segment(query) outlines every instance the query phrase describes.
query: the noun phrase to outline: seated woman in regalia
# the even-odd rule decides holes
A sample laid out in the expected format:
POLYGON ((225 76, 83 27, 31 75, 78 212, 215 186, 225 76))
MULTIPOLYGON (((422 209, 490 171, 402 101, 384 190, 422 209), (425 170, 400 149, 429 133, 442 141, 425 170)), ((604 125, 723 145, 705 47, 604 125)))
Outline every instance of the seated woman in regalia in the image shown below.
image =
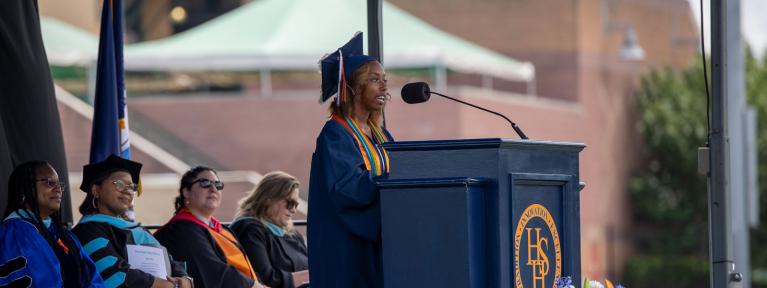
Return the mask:
POLYGON ((17 166, 11 174, 8 183, 8 205, 3 215, 4 220, 0 226, 0 263, 3 267, 0 277, 0 287, 105 287, 93 262, 84 251, 77 239, 62 223, 60 211, 62 199, 66 190, 66 185, 60 181, 57 172, 49 163, 42 161, 30 161, 17 166))
POLYGON ((158 277, 146 271, 132 267, 129 262, 128 245, 147 246, 161 248, 162 246, 152 235, 137 223, 125 219, 126 213, 131 206, 138 190, 139 175, 142 164, 113 155, 104 160, 86 165, 83 169, 83 179, 80 189, 88 194, 78 209, 84 215, 72 231, 84 245, 84 249, 95 262, 98 270, 108 287, 192 287, 192 279, 188 277, 183 262, 175 261, 169 256, 171 274, 166 277, 158 277))

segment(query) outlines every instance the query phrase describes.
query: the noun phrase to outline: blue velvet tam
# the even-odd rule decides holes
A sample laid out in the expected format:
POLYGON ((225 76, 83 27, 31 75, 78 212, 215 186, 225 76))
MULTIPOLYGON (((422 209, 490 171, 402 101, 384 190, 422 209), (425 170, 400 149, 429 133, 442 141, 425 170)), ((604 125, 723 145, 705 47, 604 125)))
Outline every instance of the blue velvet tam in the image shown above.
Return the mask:
POLYGON ((371 61, 378 61, 374 58, 363 54, 363 41, 362 32, 357 32, 347 43, 335 51, 324 56, 320 61, 320 66, 322 77, 322 90, 320 103, 323 103, 336 94, 340 94, 336 99, 336 105, 340 105, 341 101, 345 101, 346 93, 337 93, 340 91, 346 91, 338 88, 347 85, 355 70, 364 64, 371 61))

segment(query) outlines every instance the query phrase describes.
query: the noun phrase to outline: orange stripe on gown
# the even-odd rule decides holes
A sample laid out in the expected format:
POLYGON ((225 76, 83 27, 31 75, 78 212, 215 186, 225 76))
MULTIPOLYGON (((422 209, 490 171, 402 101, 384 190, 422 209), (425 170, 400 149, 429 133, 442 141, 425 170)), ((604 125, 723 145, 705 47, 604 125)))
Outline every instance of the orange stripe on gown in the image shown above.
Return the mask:
POLYGON ((257 280, 251 264, 247 258, 243 253, 238 246, 234 236, 227 230, 222 229, 220 234, 210 228, 207 229, 217 243, 219 247, 224 253, 228 264, 234 267, 245 275, 252 279, 257 280))

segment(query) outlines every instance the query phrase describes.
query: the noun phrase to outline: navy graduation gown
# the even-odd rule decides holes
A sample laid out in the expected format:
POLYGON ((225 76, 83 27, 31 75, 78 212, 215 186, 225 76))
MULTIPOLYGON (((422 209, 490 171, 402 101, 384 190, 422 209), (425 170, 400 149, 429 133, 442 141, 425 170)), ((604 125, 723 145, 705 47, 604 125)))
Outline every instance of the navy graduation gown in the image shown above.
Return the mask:
MULTIPOLYGON (((316 149, 312 157, 309 191, 308 240, 310 278, 311 288, 383 287, 380 234, 380 206, 378 192, 374 183, 374 176, 367 170, 355 140, 345 127, 333 120, 328 120, 324 126, 316 142, 316 149)), ((391 139, 391 135, 384 129, 384 133, 391 139)))

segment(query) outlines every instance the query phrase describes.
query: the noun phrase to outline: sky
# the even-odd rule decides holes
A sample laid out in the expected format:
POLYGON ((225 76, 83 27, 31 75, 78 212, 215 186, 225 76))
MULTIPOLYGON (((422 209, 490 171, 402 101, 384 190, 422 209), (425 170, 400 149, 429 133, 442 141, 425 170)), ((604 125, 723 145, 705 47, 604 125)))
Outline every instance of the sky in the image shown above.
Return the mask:
MULTIPOLYGON (((767 0, 741 0, 741 22, 745 40, 751 47, 757 57, 762 57, 767 47, 767 17, 761 16, 767 9, 767 0)), ((705 34, 706 42, 706 50, 710 52, 710 23, 709 4, 710 0, 703 0, 704 8, 704 20, 706 28, 705 34)), ((688 0, 698 25, 700 24, 700 0, 688 0)))

